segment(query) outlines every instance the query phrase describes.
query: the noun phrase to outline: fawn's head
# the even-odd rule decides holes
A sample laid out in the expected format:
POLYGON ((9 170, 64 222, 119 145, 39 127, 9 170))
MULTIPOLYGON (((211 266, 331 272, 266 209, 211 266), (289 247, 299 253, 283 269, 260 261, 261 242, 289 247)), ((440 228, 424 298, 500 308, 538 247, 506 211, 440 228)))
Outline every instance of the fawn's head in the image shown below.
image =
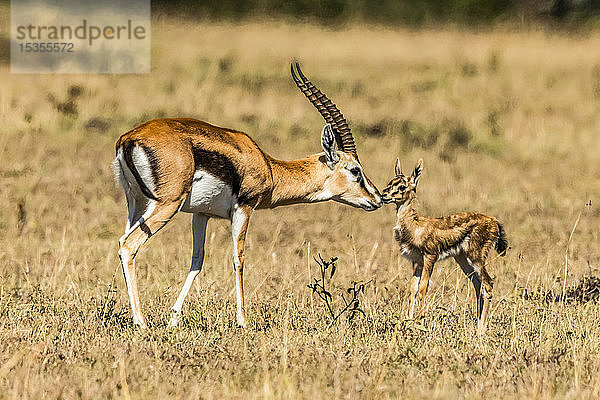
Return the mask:
POLYGON ((407 176, 402 173, 402 171, 399 158, 397 159, 395 165, 395 177, 389 182, 387 186, 382 192, 382 201, 385 203, 396 203, 397 206, 400 206, 416 196, 416 190, 419 178, 422 172, 422 159, 419 159, 411 175, 407 176))

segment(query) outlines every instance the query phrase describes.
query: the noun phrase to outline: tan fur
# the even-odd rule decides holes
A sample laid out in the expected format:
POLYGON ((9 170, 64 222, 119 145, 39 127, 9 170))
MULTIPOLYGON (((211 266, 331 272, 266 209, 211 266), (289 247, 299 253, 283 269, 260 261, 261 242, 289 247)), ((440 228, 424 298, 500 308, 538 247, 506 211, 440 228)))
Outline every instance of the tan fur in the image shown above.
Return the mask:
MULTIPOLYGON (((322 153, 292 161, 278 160, 264 153, 252 139, 244 133, 191 119, 157 119, 145 123, 122 135, 116 143, 117 159, 114 166, 126 192, 134 186, 135 208, 139 202, 145 202, 144 208, 139 211, 134 210, 133 214, 140 223, 120 239, 120 250, 124 275, 129 278, 128 287, 135 324, 145 326, 138 296, 135 275, 135 256, 143 243, 170 220, 179 210, 190 193, 196 171, 205 171, 216 177, 232 190, 234 201, 229 217, 233 224, 240 223, 239 233, 232 238, 237 249, 234 258, 237 293, 238 323, 245 326, 245 314, 243 288, 244 245, 248 222, 253 210, 272 208, 283 205, 333 200, 374 211, 381 205, 381 199, 376 188, 362 172, 362 168, 355 154, 332 150, 338 159, 335 164, 327 163, 326 155, 322 153), (140 177, 140 171, 126 162, 132 163, 132 149, 140 149, 148 161, 145 177, 140 177), (125 179, 123 162, 130 173, 139 175, 133 180, 125 179), (145 220, 139 219, 152 203, 155 209, 145 220), (350 168, 360 168, 360 179, 352 178, 350 168), (235 216, 234 209, 242 210, 235 216)), ((226 217, 206 214, 213 217, 226 217)))
MULTIPOLYGON (((230 161, 240 177, 240 196, 255 209, 270 208, 283 205, 317 201, 314 196, 324 189, 332 192, 334 196, 346 191, 348 195, 370 198, 377 204, 378 194, 374 195, 359 185, 349 186, 341 173, 351 161, 360 165, 355 155, 338 151, 340 161, 332 171, 326 164, 321 153, 301 159, 290 161, 278 160, 264 153, 252 139, 244 133, 211 125, 205 122, 191 119, 157 119, 145 123, 122 135, 116 143, 116 150, 128 144, 142 145, 153 150, 159 160, 158 179, 160 183, 156 191, 159 200, 169 200, 178 199, 187 194, 190 188, 195 170, 193 155, 194 148, 215 153, 230 161)), ((375 188, 369 179, 365 176, 366 181, 375 188)))
POLYGON ((159 161, 157 174, 159 183, 156 193, 159 200, 168 199, 178 199, 189 191, 195 169, 193 151, 195 149, 218 154, 229 160, 238 172, 241 179, 240 186, 244 188, 243 194, 250 198, 256 198, 271 188, 272 184, 269 162, 254 141, 244 133, 233 130, 217 127, 202 121, 183 119, 156 119, 142 124, 121 136, 116 143, 116 150, 129 144, 141 145, 152 150, 159 161))
POLYGON ((487 271, 489 250, 501 239, 506 243, 497 218, 475 212, 463 212, 438 218, 419 217, 416 207, 417 196, 416 191, 418 182, 422 169, 422 161, 420 159, 411 176, 406 176, 401 172, 398 161, 396 165, 396 175, 382 192, 382 197, 386 203, 395 202, 397 209, 397 217, 394 234, 403 255, 413 262, 413 277, 411 283, 411 291, 409 317, 413 318, 418 294, 420 306, 419 315, 425 311, 424 300, 434 265, 438 260, 453 256, 475 286, 477 301, 479 333, 485 332, 487 315, 492 296, 493 282, 487 271), (484 289, 482 294, 481 289, 482 283, 484 289))
POLYGON ((193 251, 191 267, 183 287, 172 309, 170 326, 175 326, 190 287, 203 265, 206 228, 209 217, 229 218, 232 226, 233 260, 235 274, 237 319, 241 327, 246 325, 243 286, 244 251, 248 222, 254 210, 293 204, 333 200, 371 211, 381 207, 381 198, 377 189, 366 176, 358 159, 353 137, 346 120, 336 105, 311 83, 295 62, 296 69, 291 68, 292 77, 300 90, 323 116, 327 123, 321 133, 321 142, 324 152, 295 161, 282 161, 265 154, 251 138, 244 133, 188 118, 170 119, 156 119, 142 124, 121 136, 116 143, 115 173, 125 192, 129 211, 126 231, 119 241, 119 253, 130 299, 134 321, 138 325, 145 327, 135 280, 135 257, 142 244, 166 224, 178 211, 193 212, 193 251))

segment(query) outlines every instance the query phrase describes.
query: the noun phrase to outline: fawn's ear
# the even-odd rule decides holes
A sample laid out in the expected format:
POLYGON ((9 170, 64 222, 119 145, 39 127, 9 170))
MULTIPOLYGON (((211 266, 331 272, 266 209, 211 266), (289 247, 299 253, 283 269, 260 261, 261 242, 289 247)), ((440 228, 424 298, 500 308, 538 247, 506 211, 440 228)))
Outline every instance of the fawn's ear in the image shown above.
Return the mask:
POLYGON ((333 170, 335 164, 340 160, 337 154, 337 148, 335 136, 331 124, 326 124, 322 131, 321 138, 321 142, 325 155, 328 167, 333 170))
POLYGON ((395 165, 395 175, 398 176, 402 174, 402 170, 401 163, 399 158, 397 158, 395 165))
POLYGON ((416 191, 416 188, 417 184, 422 172, 423 167, 422 169, 423 160, 421 159, 420 158, 411 175, 411 181, 413 189, 414 190, 416 191))

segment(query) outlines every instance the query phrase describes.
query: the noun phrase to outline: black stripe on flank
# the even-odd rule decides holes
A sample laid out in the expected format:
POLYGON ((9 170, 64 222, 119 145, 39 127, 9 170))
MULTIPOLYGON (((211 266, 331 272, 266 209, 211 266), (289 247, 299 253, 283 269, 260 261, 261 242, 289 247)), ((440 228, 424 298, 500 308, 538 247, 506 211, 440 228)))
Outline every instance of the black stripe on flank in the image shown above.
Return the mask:
MULTIPOLYGON (((143 194, 147 197, 154 200, 158 200, 145 184, 141 178, 133 162, 132 157, 132 151, 135 144, 131 142, 124 146, 123 147, 123 152, 126 164, 129 169, 134 177, 143 194)), ((153 176, 155 175, 153 171, 153 176)))
MULTIPOLYGON (((217 177, 230 186, 233 194, 239 197, 241 184, 241 178, 233 163, 224 155, 220 153, 201 149, 197 147, 193 147, 193 153, 195 170, 204 170, 217 177)), ((238 203, 240 200, 238 197, 238 203)))

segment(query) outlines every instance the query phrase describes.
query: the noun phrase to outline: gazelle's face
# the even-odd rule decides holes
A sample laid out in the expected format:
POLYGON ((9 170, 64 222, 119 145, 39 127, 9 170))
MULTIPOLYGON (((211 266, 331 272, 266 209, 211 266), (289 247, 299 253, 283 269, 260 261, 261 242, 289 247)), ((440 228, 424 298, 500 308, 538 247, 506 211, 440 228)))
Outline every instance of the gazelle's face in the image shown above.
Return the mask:
POLYGON ((326 124, 322 131, 321 138, 321 142, 324 152, 322 160, 327 166, 328 176, 325 183, 324 192, 327 198, 342 203, 363 209, 367 211, 373 211, 382 206, 382 200, 379 191, 365 175, 361 165, 354 153, 350 152, 338 151, 337 148, 335 135, 330 124, 326 124))
POLYGON ((422 171, 422 160, 419 160, 414 170, 410 176, 404 175, 401 171, 399 159, 397 160, 395 168, 395 177, 389 182, 387 186, 382 192, 382 201, 385 203, 396 203, 397 207, 403 205, 416 194, 417 184, 422 171))
POLYGON ((331 175, 327 182, 328 190, 333 194, 332 199, 335 201, 356 207, 362 208, 367 211, 373 211, 381 207, 382 201, 380 193, 367 176, 364 174, 362 166, 353 154, 337 151, 339 159, 333 167, 331 175))
POLYGON ((384 203, 395 203, 400 206, 406 203, 410 196, 413 189, 411 186, 410 177, 401 174, 395 176, 388 184, 382 192, 382 198, 384 203))

